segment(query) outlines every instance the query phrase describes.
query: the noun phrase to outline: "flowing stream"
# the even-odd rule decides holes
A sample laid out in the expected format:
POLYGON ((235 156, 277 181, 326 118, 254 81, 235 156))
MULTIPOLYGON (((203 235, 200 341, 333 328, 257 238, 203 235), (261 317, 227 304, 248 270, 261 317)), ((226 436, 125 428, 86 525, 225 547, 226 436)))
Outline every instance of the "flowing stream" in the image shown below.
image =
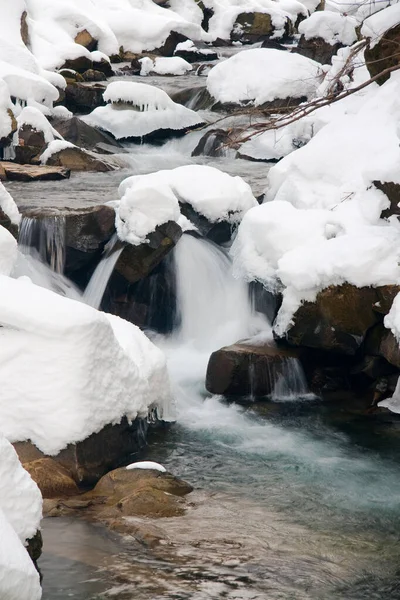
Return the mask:
MULTIPOLYGON (((178 313, 174 332, 169 337, 154 333, 154 341, 166 351, 177 402, 177 422, 172 428, 151 433, 148 447, 139 458, 155 460, 196 487, 186 516, 152 522, 142 520, 145 527, 155 527, 163 533, 165 542, 157 548, 118 535, 86 522, 69 518, 43 520, 44 553, 39 562, 43 573, 43 600, 98 600, 102 599, 131 600, 400 600, 400 521, 399 424, 389 417, 376 418, 346 404, 345 396, 330 404, 308 395, 298 362, 289 359, 269 401, 238 407, 204 391, 206 364, 212 351, 245 337, 272 342, 269 322, 252 309, 246 286, 232 277, 226 252, 208 243, 185 234, 177 245, 174 258, 178 297, 178 313)), ((257 196, 264 187, 269 166, 237 159, 229 152, 221 158, 190 157, 203 132, 193 132, 160 148, 147 145, 129 147, 118 157, 125 169, 107 174, 76 174, 67 182, 10 183, 6 185, 21 207, 80 207, 116 199, 117 187, 126 176, 195 163, 213 165, 231 174, 244 176, 257 196)), ((80 300, 82 296, 57 270, 63 255, 52 261, 40 245, 21 255, 15 275, 29 274, 36 283, 80 300)), ((98 305, 117 257, 115 252, 105 256, 86 293, 92 305, 98 305)), ((170 93, 194 85, 193 100, 205 78, 187 77, 148 78, 146 82, 162 86, 170 93)), ((52 238, 61 241, 58 233, 53 231, 52 238)))

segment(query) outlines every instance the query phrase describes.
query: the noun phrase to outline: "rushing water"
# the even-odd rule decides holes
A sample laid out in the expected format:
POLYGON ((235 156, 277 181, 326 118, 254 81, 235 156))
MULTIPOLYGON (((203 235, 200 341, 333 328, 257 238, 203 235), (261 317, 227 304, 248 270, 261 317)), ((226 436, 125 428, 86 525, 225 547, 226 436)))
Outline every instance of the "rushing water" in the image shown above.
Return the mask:
MULTIPOLYGON (((203 387, 209 353, 238 339, 258 334, 258 338, 271 341, 269 323, 252 309, 245 286, 231 277, 228 256, 212 244, 184 235, 176 249, 178 315, 176 331, 170 336, 155 336, 155 341, 165 350, 175 390, 178 413, 177 423, 167 430, 154 432, 142 457, 162 462, 171 472, 188 480, 196 488, 186 516, 156 521, 136 520, 145 528, 156 528, 164 543, 154 548, 131 538, 123 538, 85 522, 69 519, 44 519, 44 554, 40 561, 44 577, 44 600, 101 600, 220 600, 400 600, 400 520, 399 425, 391 419, 384 420, 347 406, 344 398, 334 404, 308 397, 298 363, 289 359, 276 383, 271 401, 244 407, 226 403, 222 398, 209 396, 203 387)), ((8 183, 8 188, 21 207, 49 206, 78 207, 116 199, 118 185, 126 176, 194 163, 209 164, 246 179, 257 196, 264 189, 269 166, 236 159, 230 151, 224 158, 190 157, 204 130, 167 143, 161 149, 147 145, 128 147, 118 158, 125 169, 111 173, 75 174, 68 182, 8 183)), ((37 247, 35 257, 30 251, 21 256, 15 275, 29 274, 36 283, 68 295, 78 294, 54 269, 37 247)), ((147 78, 147 83, 158 84, 172 94, 190 86, 200 88, 206 80, 192 76, 181 78, 147 78)), ((91 284, 97 306, 116 254, 104 259, 99 268, 100 280, 91 284)), ((217 117, 203 113, 211 121, 217 117)), ((226 55, 237 50, 226 48, 226 55)))

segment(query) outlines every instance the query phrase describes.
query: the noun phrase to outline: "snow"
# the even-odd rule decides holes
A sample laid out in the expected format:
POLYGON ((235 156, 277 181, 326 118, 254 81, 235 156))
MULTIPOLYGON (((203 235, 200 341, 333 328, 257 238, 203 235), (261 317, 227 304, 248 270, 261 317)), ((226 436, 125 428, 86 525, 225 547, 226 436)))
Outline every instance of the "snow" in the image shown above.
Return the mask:
POLYGON ((18 208, 12 197, 0 181, 0 208, 10 220, 13 225, 19 225, 21 218, 18 208))
POLYGON ((75 148, 75 145, 62 139, 57 139, 50 142, 45 150, 40 157, 41 164, 45 165, 52 156, 68 148, 75 148))
POLYGON ((0 79, 4 80, 8 87, 10 95, 25 101, 34 101, 48 107, 52 105, 52 102, 57 100, 59 96, 58 90, 44 78, 21 68, 14 66, 0 59, 0 79))
POLYGON ((381 87, 373 87, 358 105, 353 114, 338 114, 332 121, 320 129, 307 145, 288 155, 269 171, 264 204, 249 211, 244 217, 232 248, 235 272, 249 280, 258 279, 269 289, 283 292, 283 302, 275 324, 275 333, 283 335, 292 322, 293 314, 304 300, 313 301, 319 291, 330 285, 338 285, 346 281, 358 287, 400 283, 400 227, 396 218, 380 219, 381 212, 390 205, 387 197, 373 185, 374 181, 399 183, 400 142, 395 115, 400 115, 400 76, 396 74, 381 87))
POLYGON ((34 536, 39 527, 42 514, 42 498, 38 488, 29 475, 23 468, 13 447, 0 433, 0 563, 0 597, 9 600, 38 600, 42 597, 39 576, 24 546, 26 541, 34 536))
POLYGON ((119 238, 134 245, 138 245, 147 241, 147 236, 156 229, 156 227, 169 221, 178 221, 180 213, 178 202, 170 189, 160 186, 150 184, 146 187, 129 187, 116 207, 116 228, 119 238))
POLYGON ((192 65, 180 57, 157 57, 154 61, 147 56, 139 61, 142 66, 140 75, 145 76, 152 72, 161 75, 183 75, 192 70, 192 65))
POLYGON ((372 15, 364 21, 361 30, 361 35, 370 39, 370 47, 373 48, 378 43, 385 32, 389 29, 399 24, 400 22, 400 4, 396 3, 391 6, 372 15))
MULTIPOLYGON (((384 319, 384 324, 386 328, 391 330, 398 343, 400 343, 400 294, 397 294, 393 302, 391 309, 384 319)), ((388 408, 392 412, 400 414, 400 379, 399 379, 392 397, 384 400, 378 403, 378 406, 388 408)))
POLYGON ((119 423, 124 415, 131 421, 138 416, 145 417, 150 409, 157 408, 161 418, 167 419, 171 396, 164 356, 137 327, 117 317, 99 312, 84 304, 61 296, 33 284, 25 277, 16 280, 0 275, 0 384, 2 391, 2 402, 0 406, 0 421, 3 434, 11 441, 31 440, 45 454, 54 455, 69 444, 81 441, 110 423, 119 423))
POLYGON ((117 139, 133 137, 141 137, 158 130, 169 129, 178 131, 204 123, 196 112, 172 101, 168 95, 162 90, 153 86, 142 83, 130 82, 114 82, 109 84, 104 94, 105 101, 113 103, 103 107, 98 107, 90 114, 82 118, 89 125, 100 128, 110 133, 117 139), (116 103, 122 103, 125 107, 116 103))
POLYGON ((154 470, 161 472, 166 472, 166 471, 165 467, 158 463, 151 461, 140 461, 142 462, 137 462, 129 464, 126 468, 126 469, 131 470, 135 469, 154 470))
POLYGON ((34 130, 43 132, 44 136, 45 142, 48 143, 52 142, 55 138, 61 138, 57 131, 53 128, 47 119, 40 110, 36 108, 28 106, 23 109, 17 118, 18 129, 21 129, 24 125, 28 125, 34 130))
POLYGON ((188 165, 169 170, 164 170, 149 174, 129 177, 122 182, 119 189, 120 196, 124 197, 128 192, 133 194, 139 188, 157 186, 165 192, 174 196, 177 202, 190 204, 194 210, 205 217, 211 222, 227 221, 233 224, 240 222, 246 211, 258 204, 252 193, 250 186, 239 176, 233 177, 213 167, 200 165, 188 165))
POLYGON ((356 18, 329 11, 320 11, 314 13, 308 18, 301 22, 298 29, 300 34, 304 35, 306 40, 314 38, 321 38, 326 42, 332 45, 340 43, 346 46, 350 46, 357 41, 357 35, 355 30, 358 24, 356 18))
POLYGON ((210 72, 207 79, 207 88, 210 94, 218 101, 222 103, 235 103, 241 105, 252 104, 258 106, 276 99, 297 98, 305 97, 310 99, 316 91, 321 73, 320 65, 312 60, 297 54, 288 53, 273 49, 263 49, 259 48, 242 51, 227 60, 216 65, 210 72))
POLYGON ((0 273, 6 275, 10 275, 16 262, 17 258, 17 244, 16 240, 9 231, 4 228, 5 227, 0 226, 0 273))

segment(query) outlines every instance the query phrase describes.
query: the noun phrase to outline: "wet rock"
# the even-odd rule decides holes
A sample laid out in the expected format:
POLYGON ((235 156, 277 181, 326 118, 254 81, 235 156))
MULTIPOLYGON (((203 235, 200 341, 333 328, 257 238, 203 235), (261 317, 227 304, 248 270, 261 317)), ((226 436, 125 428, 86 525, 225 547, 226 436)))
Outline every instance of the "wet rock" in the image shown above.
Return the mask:
POLYGON ((32 538, 27 541, 26 549, 33 563, 41 578, 42 576, 37 562, 39 559, 42 553, 43 542, 42 535, 39 529, 32 538))
POLYGON ((40 458, 33 461, 23 463, 25 470, 28 471, 32 478, 37 484, 42 494, 43 498, 52 498, 62 496, 73 496, 79 493, 78 487, 68 471, 62 466, 50 458, 40 458))
POLYGON ((340 286, 330 286, 319 293, 315 302, 304 302, 294 315, 294 325, 286 332, 286 338, 289 343, 296 346, 305 346, 348 355, 354 355, 364 341, 367 331, 380 319, 374 310, 374 305, 378 300, 376 289, 368 287, 358 288, 347 283, 340 286))
MULTIPOLYGON (((102 73, 108 78, 113 76, 114 72, 111 65, 109 61, 104 58, 103 58, 99 61, 93 61, 93 65, 92 69, 87 70, 102 73)), ((86 73, 89 71, 85 71, 86 73)))
POLYGON ((262 48, 267 48, 281 50, 287 52, 288 50, 285 46, 278 42, 274 40, 270 39, 267 39, 262 42, 261 47, 262 48))
POLYGON ((104 498, 103 502, 105 506, 100 513, 101 519, 108 518, 137 516, 156 517, 156 518, 178 516, 184 513, 185 505, 183 498, 193 490, 192 486, 169 473, 162 473, 154 470, 132 469, 121 468, 113 471, 104 476, 87 496, 94 500, 99 497, 104 498))
POLYGON ((79 44, 83 46, 89 50, 90 52, 94 51, 98 49, 98 40, 93 37, 86 29, 82 29, 76 36, 74 40, 76 44, 79 44))
POLYGON ((82 56, 74 59, 69 59, 62 65, 61 69, 70 69, 82 73, 88 70, 93 68, 93 61, 86 56, 82 56))
MULTIPOLYGON (((291 112, 295 108, 308 99, 304 96, 299 98, 289 97, 283 99, 277 98, 272 101, 266 102, 256 108, 266 114, 273 113, 277 111, 281 113, 291 112)), ((213 98, 213 103, 210 110, 217 112, 233 113, 237 111, 243 111, 243 108, 254 106, 254 101, 250 100, 245 104, 227 103, 217 102, 213 98)))
POLYGON ((196 86, 192 88, 188 88, 177 92, 171 95, 171 99, 175 102, 183 105, 192 110, 204 110, 208 108, 211 108, 215 101, 211 96, 205 86, 203 87, 196 86))
POLYGON ((65 92, 65 105, 72 113, 88 114, 98 107, 106 104, 103 98, 103 94, 106 88, 105 85, 98 83, 90 85, 91 84, 76 82, 72 82, 67 85, 65 92))
POLYGON ((78 82, 84 82, 83 75, 71 69, 61 69, 59 72, 60 76, 61 75, 66 79, 67 83, 78 82))
POLYGON ((4 170, 7 179, 11 181, 19 181, 26 182, 39 181, 68 179, 70 176, 70 171, 67 167, 57 166, 31 165, 26 164, 22 165, 5 161, 0 163, 1 166, 4 170))
POLYGON ((379 347, 379 354, 384 358, 392 365, 400 369, 400 349, 399 344, 392 332, 389 330, 385 330, 382 336, 379 347))
POLYGON ((190 49, 179 49, 174 52, 174 56, 182 58, 191 64, 199 62, 209 62, 218 60, 218 53, 209 49, 206 46, 202 47, 198 47, 197 45, 190 49))
POLYGON ((125 536, 129 535, 133 537, 142 544, 150 548, 153 548, 165 540, 167 536, 164 530, 148 522, 144 523, 140 521, 134 521, 132 519, 110 519, 107 523, 108 528, 125 536))
MULTIPOLYGON (((373 40, 375 46, 366 48, 364 53, 366 65, 371 76, 374 77, 378 75, 388 68, 399 65, 400 61, 400 49, 399 45, 400 41, 400 23, 385 32, 384 36, 375 45, 375 40, 373 40)), ((377 78, 377 82, 380 86, 390 78, 390 73, 377 78)))
MULTIPOLYGON (((232 225, 226 221, 221 221, 216 223, 212 223, 209 221, 202 215, 195 211, 190 204, 181 202, 180 205, 181 213, 195 225, 202 236, 207 238, 219 245, 225 244, 231 240, 233 229, 232 225)), ((196 236, 196 233, 192 234, 196 236)))
POLYGON ((324 39, 317 37, 310 39, 306 39, 304 35, 302 35, 297 46, 293 51, 306 57, 314 60, 322 64, 331 64, 332 57, 336 55, 339 49, 344 48, 343 44, 339 43, 332 45, 325 41, 324 39))
POLYGON ((77 146, 89 150, 95 150, 99 151, 99 146, 105 144, 111 148, 114 148, 114 152, 119 152, 122 148, 120 144, 110 135, 95 128, 87 124, 77 117, 73 117, 70 119, 65 119, 52 122, 52 125, 63 138, 77 146))
POLYGON ((179 43, 187 41, 189 39, 185 35, 178 33, 172 30, 164 43, 161 47, 153 51, 156 54, 167 57, 173 57, 176 47, 179 43))
POLYGON ((384 315, 388 314, 392 306, 394 300, 398 293, 400 293, 400 285, 384 285, 376 288, 377 295, 378 299, 376 303, 374 303, 373 307, 374 311, 380 313, 384 315))
POLYGON ((97 82, 106 81, 107 77, 104 73, 98 70, 92 69, 88 69, 90 70, 85 71, 82 75, 83 80, 87 82, 97 82))
POLYGON ((210 393, 228 396, 256 396, 263 397, 272 393, 277 380, 288 360, 299 357, 296 351, 279 348, 275 346, 265 344, 261 345, 252 345, 251 343, 239 342, 233 345, 225 347, 213 353, 210 358, 207 369, 206 382, 206 388, 210 393))
POLYGON ((138 246, 126 245, 119 258, 115 267, 115 271, 125 278, 129 284, 134 283, 148 275, 174 247, 182 235, 182 230, 176 222, 171 221, 157 227, 155 231, 148 236, 149 242, 138 246))
POLYGON ((215 129, 207 132, 200 140, 196 147, 192 152, 192 156, 204 156, 221 157, 226 156, 227 148, 235 146, 234 138, 232 134, 232 130, 215 129))
POLYGON ((15 146, 15 162, 22 164, 40 164, 40 155, 44 150, 47 145, 43 131, 35 130, 31 125, 25 124, 18 129, 18 145, 15 146))
POLYGON ((78 147, 67 147, 51 155, 47 161, 47 165, 55 166, 70 170, 71 171, 84 171, 107 172, 115 169, 116 167, 105 159, 89 151, 86 151, 78 147))

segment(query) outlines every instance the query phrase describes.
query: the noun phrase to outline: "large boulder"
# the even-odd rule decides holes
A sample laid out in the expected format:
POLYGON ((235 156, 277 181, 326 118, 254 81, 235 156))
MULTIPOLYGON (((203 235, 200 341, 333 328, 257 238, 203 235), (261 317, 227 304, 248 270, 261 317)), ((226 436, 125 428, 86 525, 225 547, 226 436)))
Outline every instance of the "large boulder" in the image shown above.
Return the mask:
POLYGON ((271 395, 278 381, 289 361, 297 359, 299 354, 295 351, 279 348, 274 345, 267 344, 257 345, 251 343, 240 342, 224 348, 212 353, 208 364, 206 380, 206 387, 208 391, 214 394, 237 397, 261 397, 271 395))
POLYGON ((348 355, 354 355, 363 343, 367 332, 379 319, 375 309, 375 304, 379 301, 376 289, 369 287, 358 288, 347 283, 339 286, 330 286, 319 293, 315 302, 304 302, 294 315, 294 323, 286 333, 286 338, 289 343, 295 346, 305 346, 348 355))
POLYGON ((65 90, 65 98, 64 103, 67 109, 74 113, 87 114, 94 110, 95 108, 106 105, 102 95, 107 87, 103 84, 99 83, 92 84, 84 83, 77 81, 67 81, 67 86, 65 90))
MULTIPOLYGON (((267 13, 257 12, 242 12, 237 17, 232 30, 231 35, 232 41, 240 41, 254 43, 262 40, 273 35, 275 29, 272 20, 271 15, 267 13)), ((293 34, 293 26, 288 18, 285 27, 285 33, 284 37, 293 34)))
POLYGON ((304 56, 322 64, 330 64, 333 56, 337 54, 338 50, 344 46, 341 43, 331 44, 327 42, 322 38, 318 37, 314 37, 310 39, 306 39, 305 35, 301 35, 298 45, 293 51, 304 56))
MULTIPOLYGON (((380 40, 376 42, 377 35, 372 24, 370 35, 367 28, 369 19, 367 18, 361 32, 370 38, 369 47, 367 47, 364 54, 367 68, 372 78, 377 76, 388 68, 400 65, 400 24, 393 27, 384 33, 380 40)), ((387 73, 377 78, 377 82, 380 86, 389 79, 391 73, 387 73)), ((371 23, 374 15, 371 18, 371 23)))
POLYGON ((106 172, 114 170, 116 167, 104 158, 101 158, 96 154, 78 147, 65 147, 60 150, 53 153, 46 159, 46 164, 50 166, 56 166, 73 171, 85 171, 106 172))
POLYGON ((67 469, 50 458, 40 458, 33 461, 22 463, 25 469, 31 476, 38 486, 42 494, 43 498, 51 498, 63 496, 72 496, 79 493, 79 489, 67 469))
POLYGON ((118 152, 122 150, 121 145, 111 136, 89 125, 77 117, 73 117, 70 119, 64 119, 51 122, 55 130, 67 141, 86 150, 94 150, 98 151, 102 149, 102 145, 105 144, 115 148, 115 152, 118 152))

